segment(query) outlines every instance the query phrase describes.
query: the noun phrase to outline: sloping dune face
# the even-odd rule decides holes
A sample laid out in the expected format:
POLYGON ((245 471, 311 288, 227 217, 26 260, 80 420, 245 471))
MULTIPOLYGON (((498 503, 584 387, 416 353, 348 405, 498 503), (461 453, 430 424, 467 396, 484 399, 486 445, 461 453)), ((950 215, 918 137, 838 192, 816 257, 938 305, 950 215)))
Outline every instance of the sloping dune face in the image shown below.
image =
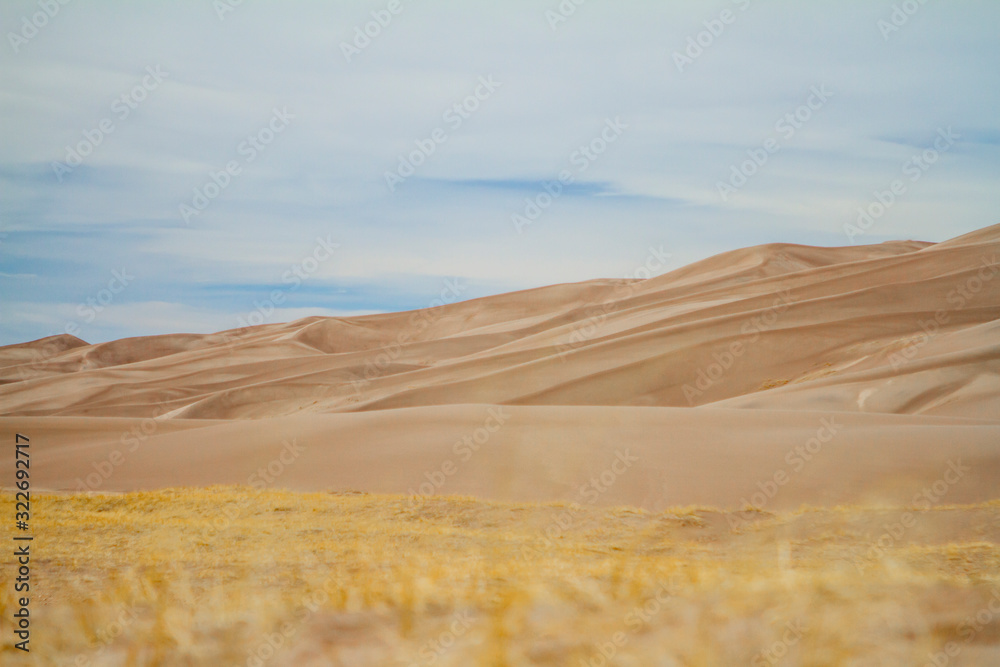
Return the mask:
POLYGON ((471 403, 530 405, 792 408, 990 418, 1000 415, 1000 226, 940 245, 904 242, 863 247, 829 248, 771 245, 727 253, 647 281, 597 281, 508 294, 422 311, 345 319, 315 318, 206 336, 176 335, 131 339, 91 346, 67 336, 0 349, 0 410, 8 415, 146 416, 168 412, 175 418, 234 419, 471 403))
MULTIPOLYGON (((315 318, 206 335, 175 335, 130 339, 92 346, 67 335, 0 349, 0 422, 52 429, 53 440, 88 456, 52 459, 77 461, 51 478, 52 486, 78 486, 89 461, 104 454, 135 424, 155 418, 148 441, 170 446, 171 455, 145 453, 127 463, 136 470, 107 481, 102 489, 184 484, 192 472, 170 467, 169 459, 183 451, 188 461, 203 461, 215 450, 219 459, 196 474, 198 483, 246 481, 238 462, 242 444, 263 462, 279 431, 301 434, 324 449, 315 466, 289 477, 291 486, 317 489, 350 481, 328 470, 352 446, 409 466, 401 474, 382 475, 373 459, 353 462, 368 471, 355 477, 383 492, 406 492, 457 452, 465 430, 475 434, 488 406, 510 410, 517 427, 499 431, 456 490, 517 499, 574 499, 576 476, 560 470, 529 484, 495 480, 482 462, 531 459, 531 465, 558 467, 558 462, 535 460, 546 444, 533 436, 557 422, 548 440, 570 460, 605 453, 614 460, 614 429, 629 424, 629 444, 668 470, 671 457, 689 458, 674 488, 692 488, 690 475, 701 466, 706 477, 714 464, 738 468, 765 449, 779 466, 785 452, 811 439, 828 415, 839 416, 857 435, 825 463, 840 471, 892 440, 892 429, 904 428, 929 459, 917 477, 930 479, 947 469, 947 459, 933 454, 935 442, 961 441, 980 462, 983 489, 1000 479, 1000 355, 1000 225, 944 243, 896 242, 872 246, 821 248, 777 244, 732 251, 646 281, 601 280, 512 293, 420 311, 350 318, 315 318), (219 444, 216 450, 192 443, 191 429, 219 444), (732 454, 725 464, 709 460, 724 450, 732 454), (665 435, 672 430, 690 434, 685 442, 665 435)), ((740 495, 724 474, 709 493, 670 494, 671 501, 737 503, 740 495)), ((647 469, 638 490, 607 495, 611 500, 647 505, 659 478, 647 469)), ((858 479, 851 492, 828 495, 841 502, 871 491, 870 480, 858 479)), ((793 500, 824 500, 805 483, 793 500)), ((768 460, 753 463, 760 474, 775 468, 768 460)))

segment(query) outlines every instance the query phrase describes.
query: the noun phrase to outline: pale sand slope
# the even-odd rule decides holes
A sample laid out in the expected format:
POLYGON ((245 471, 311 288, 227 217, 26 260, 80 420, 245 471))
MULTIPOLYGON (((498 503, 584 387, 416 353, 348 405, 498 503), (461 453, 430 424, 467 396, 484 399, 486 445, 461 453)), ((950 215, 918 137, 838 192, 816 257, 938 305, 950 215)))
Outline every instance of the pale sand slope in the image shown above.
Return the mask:
POLYGON ((562 500, 583 505, 636 505, 655 511, 692 504, 736 509, 750 503, 766 510, 797 509, 802 503, 820 506, 860 503, 893 505, 973 503, 996 497, 1000 478, 1000 424, 934 417, 706 409, 457 405, 353 414, 309 415, 261 420, 164 420, 153 424, 130 418, 0 417, 0 434, 12 440, 15 431, 31 435, 34 452, 32 475, 34 488, 120 490, 223 484, 271 485, 298 490, 355 490, 386 493, 439 493, 525 501, 562 500), (932 495, 925 501, 914 499, 927 488, 932 495))
MULTIPOLYGON (((502 295, 424 311, 352 318, 314 318, 210 335, 177 335, 123 340, 92 346, 66 335, 0 350, 0 426, 6 439, 15 430, 29 431, 36 448, 35 484, 71 489, 91 472, 94 488, 112 490, 249 481, 252 471, 278 457, 287 438, 307 447, 273 483, 293 488, 405 492, 454 463, 438 492, 511 499, 589 501, 593 494, 580 487, 610 467, 620 449, 640 458, 595 499, 597 503, 739 505, 779 472, 788 475, 767 508, 863 501, 908 502, 924 485, 943 480, 952 460, 971 467, 937 502, 971 502, 994 498, 1000 481, 1000 227, 995 226, 940 245, 906 242, 840 249, 771 245, 730 252, 646 281, 594 281, 502 295), (484 427, 489 406, 502 406, 511 417, 468 461, 454 443, 484 427), (793 451, 815 438, 824 418, 843 425, 808 463, 793 451), (152 433, 137 446, 122 433, 144 426, 152 433), (123 453, 120 465, 102 464, 117 449, 123 453)), ((0 474, 7 475, 12 462, 2 459, 0 474)))

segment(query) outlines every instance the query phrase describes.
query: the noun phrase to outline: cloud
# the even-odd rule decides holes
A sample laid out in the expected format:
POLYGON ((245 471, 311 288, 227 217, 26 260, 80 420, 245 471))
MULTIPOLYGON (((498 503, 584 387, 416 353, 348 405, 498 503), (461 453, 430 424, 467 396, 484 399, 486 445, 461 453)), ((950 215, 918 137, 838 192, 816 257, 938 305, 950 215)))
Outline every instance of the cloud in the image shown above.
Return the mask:
MULTIPOLYGON (((63 304, 84 302, 124 266, 138 276, 117 306, 134 310, 94 337, 222 326, 310 253, 317 237, 336 239, 342 250, 294 294, 294 308, 346 312, 417 308, 429 303, 445 278, 462 278, 473 295, 628 273, 650 245, 665 244, 679 264, 743 245, 775 241, 839 245, 847 242, 841 228, 941 127, 954 126, 964 138, 868 235, 872 242, 896 237, 942 240, 988 224, 1000 201, 997 189, 1000 87, 992 86, 1000 49, 991 30, 1000 18, 1000 6, 976 2, 929 3, 886 41, 876 23, 891 14, 893 3, 689 2, 585 3, 553 29, 546 14, 560 3, 513 2, 476 5, 432 0, 411 3, 348 61, 340 45, 352 42, 378 5, 301 2, 241 4, 221 20, 209 2, 70 4, 18 50, 0 50, 0 200, 0 287, 4 292, 0 344, 47 335, 60 325, 63 304), (565 169, 573 169, 574 183, 521 235, 510 218, 565 169), (441 126, 448 134, 395 194, 387 189, 384 174, 441 126), (782 145, 731 197, 721 198, 718 186, 774 135, 782 145), (786 139, 775 125, 807 104, 813 87, 826 85, 835 95, 786 139), (572 157, 598 139, 609 118, 627 123, 626 131, 581 170, 572 157), (464 111, 458 128, 446 119, 490 76, 503 85, 464 111), (691 65, 678 72, 673 54, 686 51, 692 38, 706 44, 691 65), (185 221, 180 206, 215 188, 206 207, 185 221), (737 16, 719 35, 702 35, 725 8, 737 16), (68 175, 53 168, 73 151, 87 153, 68 175), (295 116, 280 134, 268 126, 277 108, 295 116), (161 82, 138 93, 152 66, 165 73, 161 82), (152 303, 171 304, 180 319, 158 317, 152 303)), ((38 9, 33 1, 13 0, 0 6, 0 21, 14 29, 38 9)))

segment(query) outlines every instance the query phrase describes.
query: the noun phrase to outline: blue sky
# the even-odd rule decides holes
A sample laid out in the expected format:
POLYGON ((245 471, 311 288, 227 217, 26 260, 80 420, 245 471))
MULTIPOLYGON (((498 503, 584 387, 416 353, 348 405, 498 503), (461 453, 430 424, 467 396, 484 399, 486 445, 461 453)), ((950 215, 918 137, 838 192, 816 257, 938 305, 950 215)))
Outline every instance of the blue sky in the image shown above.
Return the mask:
POLYGON ((156 333, 218 331, 253 322, 421 308, 446 301, 562 282, 635 275, 656 248, 671 254, 668 270, 728 249, 775 241, 834 246, 909 238, 938 241, 998 222, 1000 159, 1000 5, 990 0, 813 3, 752 0, 689 2, 449 2, 418 0, 359 2, 109 2, 4 0, 0 19, 0 345, 71 331, 89 342, 156 333), (898 180, 905 188, 861 236, 844 229, 898 180))

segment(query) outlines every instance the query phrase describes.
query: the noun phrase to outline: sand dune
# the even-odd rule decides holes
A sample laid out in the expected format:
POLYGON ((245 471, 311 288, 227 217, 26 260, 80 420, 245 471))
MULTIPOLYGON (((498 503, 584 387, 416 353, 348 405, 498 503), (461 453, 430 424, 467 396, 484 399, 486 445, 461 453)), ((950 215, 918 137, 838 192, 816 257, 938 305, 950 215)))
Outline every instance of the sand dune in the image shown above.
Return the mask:
POLYGON ((34 483, 41 488, 80 490, 125 490, 221 484, 274 485, 295 490, 355 490, 384 493, 443 494, 526 501, 562 500, 579 504, 632 505, 654 510, 691 504, 736 509, 748 503, 771 510, 789 510, 804 504, 830 506, 851 503, 904 505, 939 481, 937 503, 971 503, 994 497, 1000 477, 1000 424, 961 419, 798 411, 649 408, 456 405, 348 414, 314 415, 256 420, 148 420, 65 417, 0 418, 2 431, 36 434, 34 483))
POLYGON ((959 458, 974 470, 948 489, 950 502, 991 500, 1000 479, 1000 225, 939 244, 910 241, 839 249, 774 244, 730 252, 645 281, 599 280, 501 295, 420 311, 349 318, 314 318, 205 335, 166 335, 91 345, 67 335, 0 349, 0 428, 28 430, 40 440, 38 483, 54 489, 90 488, 112 490, 248 482, 254 471, 281 456, 285 441, 308 444, 271 484, 298 489, 351 489, 385 492, 417 491, 449 461, 457 469, 431 491, 506 499, 581 501, 581 489, 627 449, 641 460, 595 501, 647 506, 696 503, 739 506, 783 470, 790 478, 768 502, 776 507, 866 501, 905 502, 926 485, 939 480, 959 458), (843 428, 800 468, 795 449, 808 445, 831 418, 843 428), (511 416, 471 454, 461 440, 482 431, 492 409, 511 416), (96 469, 116 452, 122 456, 109 476, 96 469))

